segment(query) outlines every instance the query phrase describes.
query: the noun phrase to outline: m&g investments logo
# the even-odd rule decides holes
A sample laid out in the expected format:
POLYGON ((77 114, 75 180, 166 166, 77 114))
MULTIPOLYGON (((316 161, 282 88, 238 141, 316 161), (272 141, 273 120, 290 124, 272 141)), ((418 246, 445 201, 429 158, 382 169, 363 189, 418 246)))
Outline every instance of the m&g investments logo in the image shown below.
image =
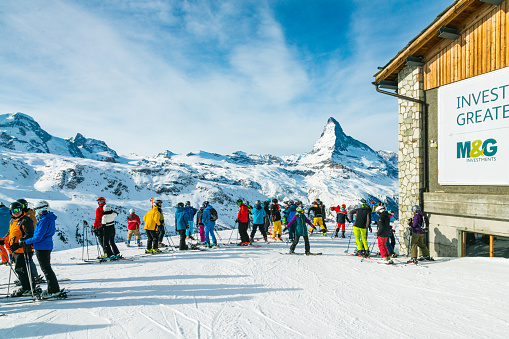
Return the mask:
POLYGON ((493 161, 497 161, 495 156, 498 150, 497 142, 494 138, 489 138, 484 141, 480 140, 457 142, 457 158, 462 159, 466 158, 467 163, 468 162, 493 161))

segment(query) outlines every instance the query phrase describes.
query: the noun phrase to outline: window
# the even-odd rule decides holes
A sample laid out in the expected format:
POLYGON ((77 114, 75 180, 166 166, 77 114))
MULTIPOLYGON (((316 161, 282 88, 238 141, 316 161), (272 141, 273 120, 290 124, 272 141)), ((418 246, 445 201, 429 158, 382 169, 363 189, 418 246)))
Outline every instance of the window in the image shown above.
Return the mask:
POLYGON ((500 257, 509 258, 509 238, 470 232, 462 232, 462 256, 471 257, 500 257))

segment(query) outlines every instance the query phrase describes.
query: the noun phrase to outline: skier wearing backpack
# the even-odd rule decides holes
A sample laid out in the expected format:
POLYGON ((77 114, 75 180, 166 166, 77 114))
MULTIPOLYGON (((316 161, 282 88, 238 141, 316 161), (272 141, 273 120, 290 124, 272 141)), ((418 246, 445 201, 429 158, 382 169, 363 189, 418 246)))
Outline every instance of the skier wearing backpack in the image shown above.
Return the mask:
POLYGON ((167 246, 163 243, 163 241, 165 234, 165 222, 163 213, 162 208, 162 200, 158 199, 154 201, 154 205, 157 207, 160 214, 160 220, 159 225, 157 229, 157 235, 158 247, 163 247, 167 246))
POLYGON ((251 210, 253 217, 253 226, 250 239, 250 242, 253 243, 257 228, 259 228, 265 241, 267 241, 267 234, 264 225, 266 214, 265 210, 260 200, 257 200, 254 207, 251 210))
POLYGON ((389 264, 393 263, 390 257, 390 255, 386 245, 388 236, 389 237, 391 229, 390 224, 390 217, 388 212, 386 211, 384 206, 377 206, 376 212, 378 215, 378 220, 377 222, 378 226, 377 235, 378 245, 381 257, 389 264))
POLYGON ((186 233, 187 239, 194 240, 195 240, 193 236, 193 226, 194 215, 198 212, 196 211, 198 210, 191 206, 191 202, 187 200, 185 208, 184 209, 186 214, 186 218, 188 221, 188 227, 186 231, 186 233))
POLYGON ((175 215, 175 224, 176 232, 180 234, 179 250, 187 250, 188 248, 186 244, 186 233, 189 226, 187 214, 185 210, 184 203, 180 202, 177 205, 177 209, 175 215))
POLYGON ((273 240, 282 240, 281 238, 282 234, 281 219, 281 215, 280 210, 277 199, 273 199, 270 211, 270 216, 272 221, 273 227, 273 232, 272 236, 273 240), (277 239, 276 239, 276 235, 277 235, 277 239))
POLYGON ((11 218, 9 213, 9 209, 0 201, 0 241, 5 243, 0 245, 0 253, 2 265, 3 264, 7 265, 9 261, 9 254, 4 244, 8 243, 8 239, 3 236, 9 232, 9 223, 11 218))
POLYGON ((269 198, 268 197, 264 203, 264 207, 265 213, 264 221, 265 233, 268 234, 269 234, 270 222, 270 207, 271 199, 269 198))
POLYGON ((217 213, 210 203, 206 200, 203 204, 204 208, 202 219, 203 223, 204 223, 205 237, 206 246, 209 247, 217 246, 217 241, 214 232, 215 222, 217 219, 217 213), (212 244, 210 244, 210 238, 212 238, 212 244))
POLYGON ((141 246, 139 229, 141 222, 139 216, 136 215, 134 209, 130 209, 129 212, 130 213, 127 217, 128 228, 127 241, 127 245, 129 248, 133 232, 135 235, 138 247, 140 247, 141 246))
POLYGON ((427 247, 424 240, 425 234, 426 229, 427 231, 428 217, 426 213, 422 212, 419 206, 416 205, 411 208, 414 214, 412 222, 412 227, 411 250, 411 259, 407 262, 412 263, 417 263, 418 247, 421 249, 424 259, 427 260, 433 261, 434 259, 430 257, 429 249, 427 247))
POLYGON ((345 204, 342 204, 340 210, 336 210, 337 214, 336 218, 337 224, 337 226, 334 237, 338 237, 338 233, 341 228, 342 233, 341 238, 345 238, 345 227, 346 221, 351 222, 347 215, 346 206, 345 204))
POLYGON ((112 259, 114 260, 120 258, 120 253, 115 243, 115 231, 114 220, 119 214, 112 210, 110 206, 106 205, 103 209, 103 215, 101 223, 101 227, 103 228, 103 248, 106 255, 107 259, 112 259))
POLYGON ((147 234, 147 247, 145 253, 158 253, 162 252, 158 248, 158 236, 157 232, 160 222, 160 213, 158 208, 155 204, 151 210, 147 212, 143 218, 145 224, 144 228, 147 234))
POLYGON ((314 216, 313 221, 313 226, 309 233, 310 233, 311 236, 316 228, 316 226, 320 225, 323 235, 325 235, 327 231, 326 227, 324 225, 323 218, 322 209, 318 202, 314 201, 311 205, 313 206, 308 209, 308 218, 310 214, 312 211, 314 216))
POLYGON ((372 231, 370 224, 371 224, 371 209, 368 205, 364 199, 361 200, 362 206, 361 208, 351 210, 349 214, 349 219, 352 220, 355 213, 356 217, 354 223, 354 233, 357 249, 357 255, 365 257, 369 257, 369 248, 367 240, 367 230, 372 231))
MULTIPOLYGON (((296 213, 297 206, 295 205, 294 201, 290 200, 288 203, 289 208, 285 209, 287 220, 290 221, 292 220, 296 213)), ((284 230, 288 229, 289 233, 289 241, 293 241, 295 237, 295 228, 288 223, 285 228, 284 230)))
POLYGON ((241 241, 240 245, 248 245, 249 243, 249 236, 247 232, 249 221, 249 213, 250 215, 249 207, 245 204, 243 202, 240 198, 237 202, 239 209, 237 218, 239 235, 240 235, 241 241))
POLYGON ((304 238, 305 244, 305 252, 306 256, 311 254, 310 250, 310 246, 308 234, 307 223, 312 227, 313 225, 309 219, 305 216, 301 207, 296 207, 296 213, 289 223, 287 227, 295 229, 295 237, 290 248, 290 254, 293 254, 301 236, 304 238))

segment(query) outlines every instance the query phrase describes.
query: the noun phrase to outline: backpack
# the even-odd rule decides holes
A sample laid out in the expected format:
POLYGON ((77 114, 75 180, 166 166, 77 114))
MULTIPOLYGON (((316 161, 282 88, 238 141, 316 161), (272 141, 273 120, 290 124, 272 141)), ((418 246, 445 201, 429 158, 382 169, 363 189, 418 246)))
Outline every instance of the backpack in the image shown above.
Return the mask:
POLYGON ((213 208, 211 208, 210 213, 210 221, 216 221, 218 219, 218 215, 217 211, 213 208))

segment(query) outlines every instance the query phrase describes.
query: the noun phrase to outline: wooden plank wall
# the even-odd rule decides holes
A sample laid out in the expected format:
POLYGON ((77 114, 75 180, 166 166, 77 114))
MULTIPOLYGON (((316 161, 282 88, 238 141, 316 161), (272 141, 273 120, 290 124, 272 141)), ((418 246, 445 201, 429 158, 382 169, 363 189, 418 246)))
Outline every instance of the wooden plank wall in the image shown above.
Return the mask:
POLYGON ((434 88, 509 66, 509 1, 505 1, 498 6, 493 6, 481 17, 472 18, 471 22, 466 24, 459 38, 451 42, 446 41, 423 57, 426 61, 424 69, 425 90, 434 88))

